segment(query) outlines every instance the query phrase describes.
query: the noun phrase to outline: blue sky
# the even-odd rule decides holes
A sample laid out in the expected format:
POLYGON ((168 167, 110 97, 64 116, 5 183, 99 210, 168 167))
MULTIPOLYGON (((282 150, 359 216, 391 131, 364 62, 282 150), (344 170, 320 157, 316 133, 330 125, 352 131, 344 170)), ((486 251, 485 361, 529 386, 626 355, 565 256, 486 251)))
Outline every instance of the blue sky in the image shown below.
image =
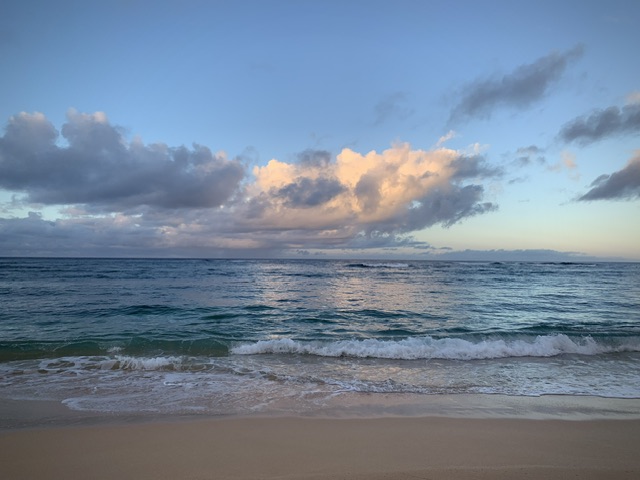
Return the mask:
POLYGON ((8 1, 0 5, 0 122, 0 255, 183 256, 230 257, 356 257, 562 260, 596 258, 640 259, 640 12, 639 1, 500 2, 496 1, 155 1, 8 1))

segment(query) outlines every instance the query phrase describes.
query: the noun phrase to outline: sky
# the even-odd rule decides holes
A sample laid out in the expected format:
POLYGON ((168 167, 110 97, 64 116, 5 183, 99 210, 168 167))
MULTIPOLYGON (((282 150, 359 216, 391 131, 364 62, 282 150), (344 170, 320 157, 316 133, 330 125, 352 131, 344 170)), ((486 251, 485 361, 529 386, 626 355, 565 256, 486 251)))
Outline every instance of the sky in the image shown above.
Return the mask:
POLYGON ((561 261, 640 260, 640 1, 497 1, 321 0, 148 1, 142 0, 70 1, 4 0, 0 12, 0 256, 206 257, 211 258, 356 258, 561 261))

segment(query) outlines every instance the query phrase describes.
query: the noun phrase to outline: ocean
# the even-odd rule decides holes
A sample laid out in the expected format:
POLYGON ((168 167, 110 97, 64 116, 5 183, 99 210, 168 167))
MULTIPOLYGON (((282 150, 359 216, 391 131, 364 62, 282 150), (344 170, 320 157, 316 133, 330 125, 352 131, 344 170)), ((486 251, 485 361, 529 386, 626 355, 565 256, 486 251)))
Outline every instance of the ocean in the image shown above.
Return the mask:
POLYGON ((115 415, 182 415, 311 414, 340 406, 346 410, 357 403, 384 404, 410 398, 413 405, 436 403, 439 398, 481 394, 485 399, 550 395, 599 397, 603 399, 640 399, 640 263, 522 263, 393 261, 141 259, 72 259, 0 258, 0 401, 46 400, 60 403, 70 410, 115 415))

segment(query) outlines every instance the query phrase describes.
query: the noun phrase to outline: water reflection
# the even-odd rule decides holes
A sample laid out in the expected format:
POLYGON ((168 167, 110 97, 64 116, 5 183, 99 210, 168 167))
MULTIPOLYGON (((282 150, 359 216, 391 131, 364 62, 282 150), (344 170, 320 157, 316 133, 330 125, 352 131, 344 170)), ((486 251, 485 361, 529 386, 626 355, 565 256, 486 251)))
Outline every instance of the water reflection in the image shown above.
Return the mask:
POLYGON ((314 321, 325 324, 313 330, 327 335, 338 334, 356 337, 364 336, 463 335, 468 332, 490 334, 500 331, 507 325, 512 329, 518 324, 523 331, 561 325, 570 326, 578 315, 582 324, 592 322, 594 326, 606 321, 612 309, 619 315, 621 306, 630 310, 638 306, 638 301, 629 296, 640 294, 636 286, 634 292, 622 292, 613 309, 602 300, 601 290, 603 285, 593 285, 593 269, 602 267, 595 265, 578 265, 572 267, 543 264, 517 263, 462 263, 414 262, 397 266, 386 264, 364 266, 347 262, 316 261, 282 262, 250 262, 251 285, 245 285, 244 302, 271 307, 281 321, 300 322, 299 331, 314 321))

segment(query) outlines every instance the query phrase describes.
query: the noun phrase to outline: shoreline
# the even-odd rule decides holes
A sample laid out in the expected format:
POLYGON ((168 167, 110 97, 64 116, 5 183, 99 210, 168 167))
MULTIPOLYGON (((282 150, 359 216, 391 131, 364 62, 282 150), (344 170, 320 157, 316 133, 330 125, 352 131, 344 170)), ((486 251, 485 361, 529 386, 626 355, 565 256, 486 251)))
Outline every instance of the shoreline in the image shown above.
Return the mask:
POLYGON ((0 399, 0 432, 24 429, 31 429, 167 422, 200 421, 223 419, 281 418, 352 419, 407 418, 498 419, 583 421, 600 420, 640 420, 640 398, 621 398, 563 395, 515 396, 488 394, 460 394, 438 395, 403 394, 343 394, 332 398, 315 409, 296 410, 295 402, 284 401, 276 403, 269 409, 248 414, 244 413, 232 414, 206 411, 196 412, 109 412, 71 409, 61 401, 52 400, 0 399))
POLYGON ((588 420, 578 421, 499 418, 403 417, 354 418, 245 417, 162 421, 128 424, 102 424, 0 431, 0 464, 6 478, 53 480, 72 478, 155 480, 159 479, 194 480, 283 479, 287 478, 364 480, 453 479, 517 479, 536 478, 555 479, 574 478, 631 479, 640 477, 640 457, 636 454, 640 440, 640 420, 588 420))

